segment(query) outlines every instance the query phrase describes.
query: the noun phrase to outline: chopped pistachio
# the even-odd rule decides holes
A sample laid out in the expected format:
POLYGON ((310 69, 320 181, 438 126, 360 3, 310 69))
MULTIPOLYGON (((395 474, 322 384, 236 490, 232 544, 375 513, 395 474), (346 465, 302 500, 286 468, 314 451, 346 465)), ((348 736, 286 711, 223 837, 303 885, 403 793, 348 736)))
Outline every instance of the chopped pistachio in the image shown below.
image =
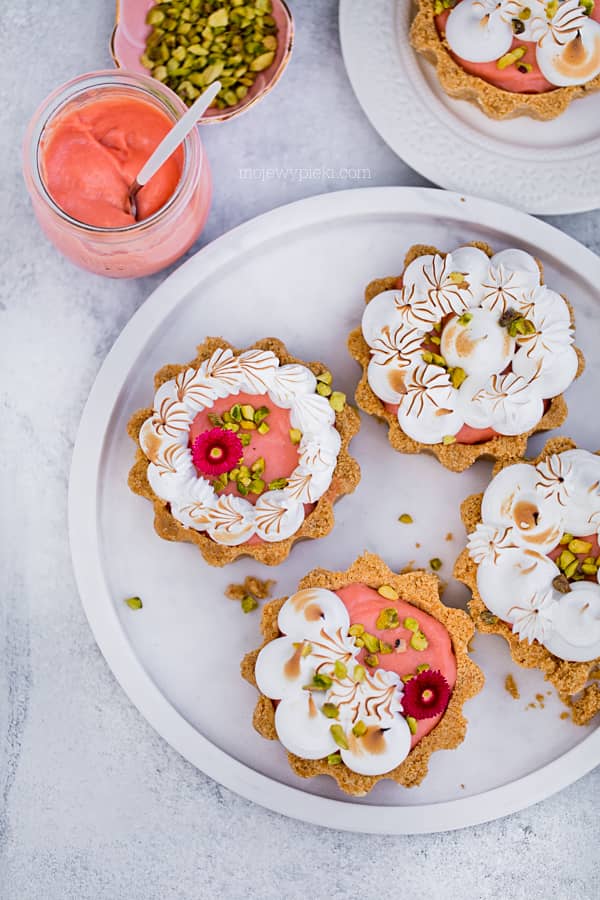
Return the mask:
POLYGON ((421 664, 416 667, 416 672, 419 674, 424 671, 428 671, 430 668, 429 664, 425 663, 421 664))
POLYGON ((324 371, 316 376, 318 382, 321 382, 331 386, 333 379, 331 371, 324 371))
POLYGON ((329 689, 333 682, 331 677, 323 673, 315 673, 310 684, 304 686, 304 690, 315 691, 325 691, 329 689))
POLYGON ((263 406, 256 410, 253 417, 254 421, 259 426, 268 415, 269 415, 270 411, 268 407, 263 406))
POLYGON ((332 394, 332 390, 331 386, 322 382, 318 382, 316 388, 316 392, 321 396, 328 397, 332 394))
POLYGON ((517 47, 508 52, 498 59, 496 64, 498 69, 503 70, 516 63, 526 54, 526 47, 517 47))
POLYGON ((384 641, 380 640, 380 645, 379 652, 382 654, 389 654, 393 652, 393 648, 391 644, 384 641))
POLYGON ((349 627, 348 631, 348 635, 356 637, 364 634, 365 630, 365 626, 359 623, 355 623, 349 627))
POLYGON ((251 443, 252 437, 250 434, 246 434, 242 433, 238 435, 238 437, 242 444, 242 446, 247 446, 251 443))
POLYGON ((311 643, 307 641, 303 641, 301 655, 304 659, 312 653, 313 647, 311 643))
POLYGON ((579 565, 579 560, 575 559, 565 567, 564 572, 567 578, 573 578, 577 573, 579 565))
POLYGON ((453 367, 449 372, 452 385, 456 388, 459 388, 461 384, 466 380, 467 374, 463 368, 459 367, 453 367))
POLYGON ((255 461, 250 467, 251 471, 257 474, 263 474, 265 467, 265 462, 264 457, 258 457, 255 461))
POLYGON ((347 668, 345 664, 340 660, 336 660, 334 664, 334 673, 336 677, 342 679, 347 677, 347 668))
POLYGON ((365 664, 370 667, 377 667, 379 663, 379 658, 374 652, 364 657, 365 664))
POLYGON ((327 755, 327 761, 328 765, 333 766, 341 764, 342 760, 339 752, 335 753, 327 755))
POLYGON ((302 438, 302 432, 298 429, 293 428, 289 430, 289 434, 290 440, 292 444, 299 444, 302 438))
POLYGON ((387 607, 381 610, 376 621, 376 629, 384 631, 394 629, 399 627, 399 617, 397 609, 391 607, 387 607))
POLYGON ((411 716, 407 716, 406 721, 409 727, 409 729, 412 735, 416 734, 417 730, 417 722, 415 718, 411 716))
POLYGON ((465 326, 470 323, 473 318, 473 314, 469 312, 465 312, 458 318, 458 322, 461 326, 465 326))
POLYGON ((367 733, 367 726, 362 720, 358 720, 352 728, 352 732, 356 737, 360 737, 367 733))
POLYGON ((377 590, 378 594, 388 600, 395 601, 399 600, 399 594, 392 586, 387 584, 382 584, 377 590))
POLYGON ((421 651, 425 650, 430 645, 425 635, 420 631, 416 631, 412 636, 410 640, 410 645, 414 650, 421 651))
POLYGON ((413 519, 411 515, 407 513, 402 513, 399 517, 398 521, 404 524, 411 524, 413 523, 413 519))
POLYGON ((251 493, 259 495, 265 490, 266 484, 264 480, 260 478, 253 478, 249 486, 249 490, 251 493))
POLYGON ((598 571, 598 567, 594 564, 583 563, 581 566, 581 571, 586 575, 596 575, 598 571))
POLYGON ((442 439, 442 443, 445 445, 449 445, 455 443, 456 441, 456 436, 452 435, 444 435, 442 439))
POLYGON ((483 624, 490 625, 497 624, 498 620, 498 616, 492 613, 488 610, 483 610, 480 615, 480 618, 483 624))
POLYGON ((239 423, 242 418, 242 414, 241 407, 239 404, 235 404, 230 408, 230 413, 232 420, 239 423))
POLYGON ((559 569, 563 570, 575 560, 576 560, 576 556, 571 552, 565 548, 557 559, 557 564, 559 569))
POLYGON ((229 422, 224 425, 224 429, 228 430, 234 433, 238 432, 240 428, 239 424, 238 424, 234 422, 229 422))
POLYGON ((568 543, 568 548, 571 553, 578 554, 588 554, 592 548, 592 543, 577 538, 575 538, 568 543))
POLYGON ((241 406, 241 413, 243 418, 250 421, 254 421, 255 410, 253 406, 249 404, 245 404, 241 406))
POLYGON ((247 420, 243 419, 240 424, 241 428, 248 431, 257 429, 257 427, 254 421, 247 420))
POLYGON ((133 597, 126 598, 124 602, 125 602, 128 607, 134 611, 143 608, 143 602, 139 596, 131 596, 133 597))
POLYGON ((245 613, 248 613, 258 608, 259 605, 257 600, 251 595, 248 595, 242 599, 241 604, 242 611, 245 613))
POLYGON ((412 617, 406 617, 403 622, 403 627, 411 632, 415 632, 419 631, 419 625, 416 619, 412 617))
POLYGON ((429 562, 430 566, 433 571, 438 571, 441 569, 442 565, 442 561, 438 558, 432 558, 429 562))
POLYGON ((362 639, 367 650, 371 653, 377 653, 379 650, 379 639, 373 635, 366 632, 362 635, 362 639))
POLYGON ((336 744, 343 749, 349 750, 349 746, 345 735, 344 730, 341 725, 337 724, 330 726, 330 732, 336 744))
POLYGON ((358 683, 363 681, 365 677, 366 671, 362 665, 355 665, 353 673, 353 680, 358 683))
POLYGON ((270 490, 279 490, 283 489, 287 486, 288 482, 288 478, 279 478, 281 479, 276 479, 270 482, 268 486, 270 490))
POLYGON ((265 421, 261 422, 257 429, 258 433, 262 435, 266 434, 270 431, 270 427, 265 421))
POLYGON ((402 681, 402 682, 406 684, 407 683, 415 677, 413 673, 408 673, 400 677, 402 681))
POLYGON ((433 361, 433 353, 430 351, 425 350, 421 353, 421 357, 423 361, 427 364, 431 364, 433 361))
POLYGON ((329 402, 331 406, 336 412, 340 412, 344 409, 346 402, 346 396, 344 392, 334 391, 329 398, 329 402))
POLYGON ((337 719, 339 716, 339 708, 333 703, 329 702, 325 702, 321 708, 321 712, 328 718, 333 719, 337 719))
POLYGON ((560 541, 561 546, 562 545, 568 545, 573 538, 574 537, 572 534, 565 532, 562 537, 560 541))
POLYGON ((364 647, 365 646, 364 641, 361 637, 357 637, 356 639, 355 637, 354 643, 355 647, 360 648, 364 647))

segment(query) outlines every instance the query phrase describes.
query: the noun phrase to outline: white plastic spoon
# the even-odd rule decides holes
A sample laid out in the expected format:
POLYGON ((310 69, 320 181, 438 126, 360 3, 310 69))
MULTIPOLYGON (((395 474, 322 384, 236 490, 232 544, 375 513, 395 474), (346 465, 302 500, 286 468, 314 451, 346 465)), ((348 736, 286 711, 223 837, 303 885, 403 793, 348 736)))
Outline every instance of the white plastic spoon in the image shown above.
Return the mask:
POLYGON ((199 96, 188 110, 165 136, 155 149, 143 166, 129 189, 129 199, 132 216, 137 220, 136 194, 153 176, 193 129, 198 121, 220 91, 221 85, 220 81, 215 81, 199 96))

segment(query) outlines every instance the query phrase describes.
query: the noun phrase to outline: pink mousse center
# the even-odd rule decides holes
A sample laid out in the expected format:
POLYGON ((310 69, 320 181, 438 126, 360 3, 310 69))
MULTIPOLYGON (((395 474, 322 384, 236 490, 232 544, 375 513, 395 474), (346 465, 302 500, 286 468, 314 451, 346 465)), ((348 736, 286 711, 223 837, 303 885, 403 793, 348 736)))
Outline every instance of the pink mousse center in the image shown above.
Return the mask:
MULTIPOLYGON (((397 673, 400 677, 415 673, 418 665, 428 664, 431 670, 441 672, 452 691, 456 682, 457 668, 450 637, 444 625, 428 614, 403 600, 391 601, 385 599, 373 589, 363 584, 353 584, 335 591, 347 608, 351 624, 362 624, 367 632, 394 646, 397 640, 405 641, 406 651, 401 653, 378 654, 379 663, 377 667, 397 673), (400 624, 407 618, 415 619, 428 640, 428 647, 422 651, 413 650, 409 645, 412 632, 402 626, 384 631, 377 629, 376 622, 381 610, 394 607, 398 612, 400 624)), ((444 712, 434 717, 417 721, 417 732, 412 736, 411 747, 413 747, 438 724, 444 712)), ((363 665, 367 650, 360 651, 359 659, 363 665)))
MULTIPOLYGON (((268 434, 260 434, 257 430, 251 431, 239 430, 238 435, 251 434, 251 443, 243 449, 243 463, 250 468, 261 456, 265 461, 265 469, 261 477, 267 485, 272 481, 289 477, 298 464, 298 447, 291 442, 289 433, 291 428, 289 410, 276 407, 267 395, 255 395, 241 393, 216 400, 214 406, 197 414, 190 428, 190 447, 197 436, 214 427, 209 418, 209 414, 221 415, 236 404, 253 406, 255 410, 261 407, 269 408, 269 414, 265 420, 269 427, 268 434)), ((218 493, 240 495, 235 482, 231 482, 218 493)), ((258 498, 250 493, 245 499, 254 504, 258 498)))
MULTIPOLYGON (((530 72, 521 72, 517 65, 511 65, 504 69, 498 69, 496 61, 481 63, 475 63, 464 60, 448 48, 453 59, 469 74, 476 76, 501 89, 513 93, 535 94, 555 90, 556 86, 547 81, 541 72, 536 60, 535 43, 522 40, 515 34, 511 48, 521 47, 526 48, 526 54, 518 61, 532 66, 530 72)), ((451 11, 447 10, 435 17, 436 27, 441 37, 445 39, 445 26, 451 11)), ((600 22, 600 3, 596 2, 590 17, 600 22)))

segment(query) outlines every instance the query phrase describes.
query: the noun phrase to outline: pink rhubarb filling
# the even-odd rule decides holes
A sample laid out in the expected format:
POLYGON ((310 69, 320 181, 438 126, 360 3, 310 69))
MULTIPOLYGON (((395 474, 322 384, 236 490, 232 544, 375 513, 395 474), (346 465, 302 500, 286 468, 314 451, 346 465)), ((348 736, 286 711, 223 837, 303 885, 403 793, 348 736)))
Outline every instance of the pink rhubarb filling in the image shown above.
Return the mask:
MULTIPOLYGON (((519 70, 518 65, 514 64, 499 70, 496 60, 484 63, 475 63, 464 60, 448 48, 451 56, 467 73, 476 76, 501 89, 513 93, 533 94, 546 92, 557 89, 543 75, 537 63, 534 43, 521 40, 518 35, 515 35, 511 48, 522 47, 527 49, 525 55, 519 60, 519 64, 526 64, 531 66, 531 71, 525 72, 519 70)), ((451 11, 447 10, 435 17, 436 27, 441 38, 445 39, 445 26, 451 11)), ((600 22, 600 3, 596 3, 590 17, 600 22)))
MULTIPOLYGON (((386 600, 375 590, 363 584, 353 584, 335 591, 347 608, 351 624, 362 624, 367 632, 395 647, 396 641, 400 641, 405 652, 378 653, 378 668, 394 672, 401 676, 414 675, 418 666, 427 664, 432 671, 439 671, 444 677, 452 691, 456 682, 457 668, 450 637, 444 625, 430 615, 403 600, 394 601, 386 600), (421 652, 410 648, 412 633, 401 625, 397 628, 383 631, 376 628, 376 622, 381 610, 394 607, 398 612, 400 624, 407 618, 415 619, 428 641, 428 647, 421 652)), ((436 716, 418 720, 416 733, 412 736, 411 749, 437 725, 444 713, 436 716)), ((358 659, 363 665, 367 651, 362 649, 358 659)))
MULTIPOLYGON (((214 428, 209 415, 221 415, 236 404, 253 406, 255 410, 264 407, 269 408, 269 414, 265 420, 269 427, 269 432, 263 435, 256 430, 238 432, 252 435, 250 444, 243 448, 243 464, 250 467, 261 457, 265 460, 265 468, 261 477, 267 486, 270 482, 290 476, 298 464, 298 446, 292 443, 289 432, 291 427, 289 410, 277 407, 267 394, 255 395, 243 393, 215 400, 214 406, 197 414, 190 428, 190 448, 199 435, 214 428)), ((230 494, 241 496, 235 482, 230 481, 227 486, 218 490, 218 494, 230 494)), ((249 494, 243 498, 254 505, 259 495, 249 494)), ((247 543, 251 544, 264 543, 258 535, 254 535, 247 543)), ((313 510, 315 504, 304 504, 306 516, 313 510)), ((198 472, 201 476, 208 477, 202 472, 198 472)))

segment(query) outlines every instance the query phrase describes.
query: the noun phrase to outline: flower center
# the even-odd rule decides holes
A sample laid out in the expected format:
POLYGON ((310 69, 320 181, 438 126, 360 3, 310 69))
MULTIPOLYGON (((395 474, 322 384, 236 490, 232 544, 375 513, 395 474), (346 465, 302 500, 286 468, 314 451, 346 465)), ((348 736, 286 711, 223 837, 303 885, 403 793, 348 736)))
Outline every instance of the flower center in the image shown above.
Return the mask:
POLYGON ((225 454, 223 448, 219 446, 215 446, 209 451, 209 455, 212 460, 219 461, 223 458, 225 454))
POLYGON ((423 702, 428 703, 433 699, 433 691, 430 689, 425 689, 422 693, 422 698, 423 702))

